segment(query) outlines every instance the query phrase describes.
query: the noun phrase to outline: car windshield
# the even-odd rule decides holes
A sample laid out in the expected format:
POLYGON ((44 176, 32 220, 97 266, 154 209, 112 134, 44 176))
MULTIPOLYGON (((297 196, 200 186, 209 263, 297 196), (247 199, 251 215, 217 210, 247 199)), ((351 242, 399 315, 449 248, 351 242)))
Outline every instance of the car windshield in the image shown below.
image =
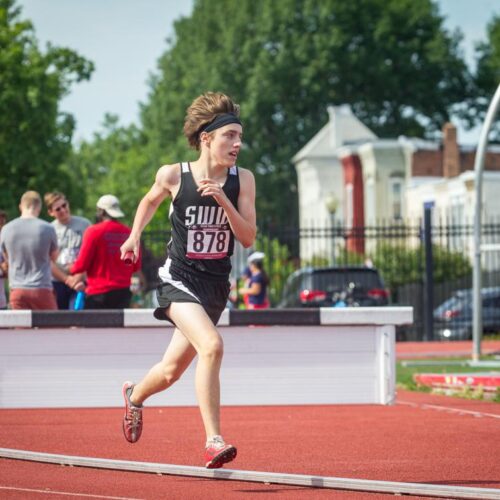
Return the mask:
POLYGON ((359 288, 371 289, 383 287, 379 276, 376 271, 365 269, 337 269, 331 270, 327 270, 317 270, 312 274, 310 285, 312 289, 316 289, 332 291, 345 288, 350 283, 354 283, 359 288))

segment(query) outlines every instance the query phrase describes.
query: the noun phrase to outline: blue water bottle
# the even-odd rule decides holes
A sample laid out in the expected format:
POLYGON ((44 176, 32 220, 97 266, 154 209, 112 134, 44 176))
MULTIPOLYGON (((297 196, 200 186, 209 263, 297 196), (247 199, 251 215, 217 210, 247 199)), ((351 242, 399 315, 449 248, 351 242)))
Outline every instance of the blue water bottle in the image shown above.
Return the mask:
POLYGON ((81 310, 84 308, 85 298, 85 292, 81 291, 78 291, 76 295, 75 301, 74 304, 74 310, 81 310))

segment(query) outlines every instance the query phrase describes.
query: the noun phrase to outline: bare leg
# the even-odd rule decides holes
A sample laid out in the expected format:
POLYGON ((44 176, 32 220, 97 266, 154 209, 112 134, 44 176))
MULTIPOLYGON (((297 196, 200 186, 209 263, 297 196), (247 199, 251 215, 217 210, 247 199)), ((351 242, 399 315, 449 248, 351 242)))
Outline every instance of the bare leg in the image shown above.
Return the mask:
POLYGON ((190 364, 197 353, 186 337, 176 328, 168 347, 161 361, 152 367, 141 382, 134 386, 133 392, 131 398, 131 402, 136 405, 140 405, 149 397, 170 387, 174 382, 178 380, 190 364))
POLYGON ((213 323, 200 304, 192 303, 173 303, 167 311, 170 317, 193 347, 198 355, 198 361, 196 369, 196 392, 205 429, 207 436, 207 440, 220 433, 220 386, 219 375, 223 352, 223 340, 213 323))

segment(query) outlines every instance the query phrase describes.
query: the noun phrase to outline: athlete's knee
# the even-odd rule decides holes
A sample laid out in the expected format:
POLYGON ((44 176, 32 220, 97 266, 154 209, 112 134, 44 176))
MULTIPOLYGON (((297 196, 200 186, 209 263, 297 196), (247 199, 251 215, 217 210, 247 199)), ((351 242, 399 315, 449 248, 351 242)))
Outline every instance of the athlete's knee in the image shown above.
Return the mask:
POLYGON ((213 359, 218 359, 222 358, 224 350, 223 342, 221 338, 215 338, 208 340, 201 346, 201 350, 200 355, 206 357, 213 359))

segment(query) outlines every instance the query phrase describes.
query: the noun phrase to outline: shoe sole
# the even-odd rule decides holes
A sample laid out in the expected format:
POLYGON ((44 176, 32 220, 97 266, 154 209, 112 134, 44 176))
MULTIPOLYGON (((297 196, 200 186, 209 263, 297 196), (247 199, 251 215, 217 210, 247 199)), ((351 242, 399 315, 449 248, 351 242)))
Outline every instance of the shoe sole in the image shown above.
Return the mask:
POLYGON ((237 449, 232 446, 225 450, 215 457, 210 461, 206 463, 206 468, 211 469, 220 468, 226 463, 230 462, 236 458, 237 454, 237 449))

